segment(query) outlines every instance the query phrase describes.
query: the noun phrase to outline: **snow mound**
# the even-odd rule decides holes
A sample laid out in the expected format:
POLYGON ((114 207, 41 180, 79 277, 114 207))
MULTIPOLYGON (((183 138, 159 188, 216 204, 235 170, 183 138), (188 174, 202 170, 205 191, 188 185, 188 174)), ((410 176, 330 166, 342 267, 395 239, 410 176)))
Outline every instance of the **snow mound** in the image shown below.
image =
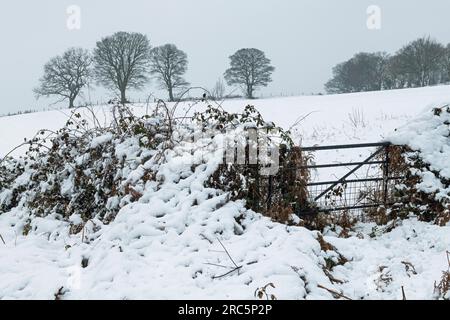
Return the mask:
POLYGON ((406 153, 407 161, 413 166, 411 173, 421 179, 416 186, 418 190, 428 194, 434 195, 435 199, 442 203, 448 203, 450 198, 450 108, 447 104, 446 106, 428 110, 415 119, 415 120, 400 128, 388 139, 395 144, 408 146, 413 152, 406 153))
MULTIPOLYGON (((136 200, 118 204, 118 199, 109 198, 107 206, 120 207, 113 221, 106 223, 93 213, 87 221, 75 213, 64 220, 56 211, 42 217, 32 216, 23 201, 0 217, 0 233, 5 242, 0 244, 0 298, 7 299, 153 299, 219 299, 254 299, 256 291, 271 282, 276 287, 267 289, 267 293, 279 299, 331 299, 331 294, 317 285, 334 288, 325 270, 331 260, 336 265, 342 261, 341 256, 333 250, 322 248, 320 234, 301 227, 289 226, 273 222, 268 218, 245 208, 244 201, 231 201, 228 192, 206 187, 207 181, 223 160, 223 141, 227 139, 227 132, 210 138, 181 142, 164 150, 161 162, 161 154, 147 154, 143 163, 125 167, 120 173, 125 179, 121 185, 135 184, 136 200), (157 173, 155 179, 141 180, 148 170, 157 173), (81 232, 71 232, 72 226, 82 224, 81 232), (213 152, 203 152, 207 148, 213 152)), ((127 139, 119 143, 107 134, 93 139, 88 148, 100 148, 106 144, 114 143, 116 156, 128 159, 138 156, 139 140, 127 139)), ((26 170, 15 183, 29 179, 25 174, 33 174, 26 170)), ((190 130, 180 127, 174 134, 180 136, 190 130)), ((68 183, 67 192, 73 192, 73 184, 68 183)), ((0 189, 0 194, 6 197, 7 190, 0 189)))

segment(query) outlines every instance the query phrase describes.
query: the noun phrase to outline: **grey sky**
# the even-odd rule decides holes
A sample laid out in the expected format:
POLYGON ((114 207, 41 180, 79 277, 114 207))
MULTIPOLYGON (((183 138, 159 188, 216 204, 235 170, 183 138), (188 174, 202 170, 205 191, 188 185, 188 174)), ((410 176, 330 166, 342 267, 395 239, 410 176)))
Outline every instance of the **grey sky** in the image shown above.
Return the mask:
MULTIPOLYGON (((147 34, 153 46, 171 42, 187 52, 189 59, 189 69, 186 77, 192 84, 210 88, 223 73, 228 64, 228 56, 241 47, 256 47, 266 52, 276 69, 272 83, 261 91, 264 95, 297 94, 323 91, 323 84, 330 78, 332 66, 351 57, 356 51, 383 51, 394 52, 407 42, 423 35, 429 35, 444 43, 450 43, 450 28, 448 24, 450 1, 444 0, 413 1, 409 0, 178 0, 136 0, 122 1, 100 0, 38 0, 4 0, 0 7, 0 32, 2 44, 0 52, 0 114, 13 111, 46 106, 53 100, 35 100, 32 91, 42 74, 42 67, 49 58, 72 46, 79 46, 92 49, 101 37, 119 31, 135 31, 147 34), (374 3, 382 9, 382 29, 376 31, 366 28, 366 8, 374 3), (81 31, 69 31, 66 26, 66 8, 74 4, 81 8, 81 31)), ((145 92, 155 92, 165 98, 165 93, 158 91, 155 82, 150 82, 145 92)), ((93 100, 112 96, 97 88, 93 94, 93 100)), ((131 93, 132 98, 143 97, 144 93, 131 93)))

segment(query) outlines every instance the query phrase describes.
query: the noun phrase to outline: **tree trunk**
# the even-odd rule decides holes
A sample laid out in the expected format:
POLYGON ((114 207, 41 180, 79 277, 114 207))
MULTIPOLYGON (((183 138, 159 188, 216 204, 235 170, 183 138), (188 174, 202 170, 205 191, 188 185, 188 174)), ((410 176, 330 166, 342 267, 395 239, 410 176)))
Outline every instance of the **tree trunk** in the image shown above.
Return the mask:
POLYGON ((126 96, 126 92, 125 88, 124 88, 120 90, 121 92, 121 104, 126 104, 127 102, 126 96))
POLYGON ((250 84, 247 88, 247 98, 249 99, 253 99, 253 89, 251 85, 250 84))
POLYGON ((74 108, 74 102, 75 98, 71 97, 69 99, 69 109, 74 108))
POLYGON ((172 102, 174 101, 173 92, 173 90, 170 86, 168 90, 169 94, 169 101, 172 102))

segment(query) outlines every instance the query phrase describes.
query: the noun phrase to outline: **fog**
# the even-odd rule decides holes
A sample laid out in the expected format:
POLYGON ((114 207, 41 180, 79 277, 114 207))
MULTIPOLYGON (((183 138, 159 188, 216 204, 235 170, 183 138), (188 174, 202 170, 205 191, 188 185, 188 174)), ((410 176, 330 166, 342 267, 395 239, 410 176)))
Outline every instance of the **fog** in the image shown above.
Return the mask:
MULTIPOLYGON (((125 1, 97 0, 93 1, 75 0, 71 1, 51 0, 30 1, 18 0, 4 0, 0 7, 0 28, 2 45, 0 52, 0 114, 29 109, 43 109, 57 99, 36 100, 32 91, 42 74, 44 64, 52 57, 73 46, 77 46, 92 49, 98 40, 117 31, 134 31, 146 34, 153 46, 169 43, 174 43, 188 54, 189 66, 186 78, 193 86, 211 87, 227 68, 229 56, 241 47, 254 47, 264 51, 276 69, 273 75, 273 81, 268 87, 258 91, 257 95, 265 97, 284 95, 296 95, 323 92, 323 85, 331 76, 331 70, 334 65, 349 58, 358 51, 381 51, 394 52, 409 41, 424 35, 429 35, 445 44, 450 43, 450 29, 447 25, 450 2, 445 0, 416 1, 398 0, 347 0, 343 1, 327 0, 302 1, 298 0, 169 0, 162 1, 136 0, 125 1), (71 4, 81 8, 80 29, 70 30, 67 26, 67 9, 71 4), (367 9, 371 4, 380 7, 380 29, 375 29, 367 27, 367 9)), ((130 92, 131 99, 143 98, 151 91, 165 99, 166 93, 158 89, 156 82, 151 80, 143 92, 130 92)), ((100 88, 95 88, 90 93, 91 100, 107 100, 114 95, 100 88)))

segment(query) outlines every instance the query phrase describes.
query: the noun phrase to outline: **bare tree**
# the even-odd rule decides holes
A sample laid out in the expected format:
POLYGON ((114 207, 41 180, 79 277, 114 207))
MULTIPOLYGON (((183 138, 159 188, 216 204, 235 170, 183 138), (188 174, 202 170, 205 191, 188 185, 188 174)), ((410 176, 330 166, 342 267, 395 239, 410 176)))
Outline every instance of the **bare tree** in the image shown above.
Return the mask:
POLYGON ((272 80, 271 75, 275 69, 270 63, 270 59, 266 58, 265 54, 260 50, 252 48, 247 48, 239 50, 230 57, 230 68, 226 70, 224 76, 229 86, 230 85, 238 85, 242 86, 248 99, 254 98, 253 94, 256 88, 263 86, 267 86, 272 80))
POLYGON ((328 93, 341 93, 382 90, 390 86, 387 75, 387 68, 389 57, 385 52, 378 52, 376 53, 359 53, 357 54, 347 61, 339 64, 333 68, 333 78, 324 85, 328 93))
POLYGON ((62 97, 60 101, 69 100, 69 108, 74 107, 74 100, 78 97, 82 90, 88 83, 91 73, 90 67, 92 63, 92 59, 88 51, 80 48, 70 48, 61 56, 57 56, 51 59, 44 67, 44 75, 40 80, 40 85, 36 88, 34 90, 36 98, 42 97, 57 96, 62 97))
POLYGON ((189 84, 183 77, 187 69, 188 62, 186 53, 178 48, 173 44, 167 44, 154 48, 151 53, 151 64, 150 71, 158 80, 162 89, 167 89, 169 96, 169 101, 174 101, 174 90, 178 88, 188 86, 189 84))
POLYGON ((223 81, 220 77, 216 82, 215 86, 211 89, 211 98, 215 100, 222 100, 225 94, 225 86, 223 81))
POLYGON ((442 60, 445 54, 445 48, 439 43, 429 37, 423 37, 408 44, 398 51, 393 60, 391 67, 392 77, 404 87, 421 87, 436 84, 441 82, 442 70, 442 60))
POLYGON ((141 89, 148 80, 147 75, 150 59, 150 54, 151 48, 147 36, 139 33, 118 32, 110 36, 106 37, 97 43, 94 53, 94 58, 95 66, 94 71, 98 82, 106 87, 119 92, 121 103, 127 103, 126 90, 130 88, 137 89, 141 89))

